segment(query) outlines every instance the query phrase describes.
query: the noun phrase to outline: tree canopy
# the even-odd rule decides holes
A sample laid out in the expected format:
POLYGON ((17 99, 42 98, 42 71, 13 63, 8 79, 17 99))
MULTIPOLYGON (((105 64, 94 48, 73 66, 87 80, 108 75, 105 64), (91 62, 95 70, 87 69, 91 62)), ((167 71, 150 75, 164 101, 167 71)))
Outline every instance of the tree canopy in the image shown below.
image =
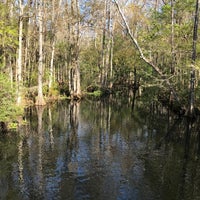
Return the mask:
MULTIPOLYGON (((156 86, 155 94, 158 98, 160 91, 166 96, 170 94, 169 83, 180 98, 180 104, 187 107, 189 95, 190 75, 193 46, 193 35, 196 5, 197 0, 189 0, 185 1, 179 0, 142 0, 120 1, 118 5, 125 18, 123 19, 114 1, 108 0, 73 0, 69 1, 59 0, 16 1, 6 0, 0 2, 0 66, 1 82, 0 82, 2 101, 6 101, 6 105, 13 105, 21 98, 21 103, 30 99, 37 104, 43 104, 44 100, 38 102, 38 98, 49 99, 64 93, 72 98, 80 98, 88 88, 107 88, 111 91, 130 89, 137 78, 142 91, 156 86), (143 55, 134 46, 130 37, 131 34, 138 43, 143 55), (151 68, 149 64, 156 67, 151 68)), ((195 102, 198 106, 200 102, 199 95, 199 63, 200 45, 196 42, 195 79, 194 85, 195 95, 195 102)), ((0 105, 0 110, 5 110, 4 103, 0 105)))

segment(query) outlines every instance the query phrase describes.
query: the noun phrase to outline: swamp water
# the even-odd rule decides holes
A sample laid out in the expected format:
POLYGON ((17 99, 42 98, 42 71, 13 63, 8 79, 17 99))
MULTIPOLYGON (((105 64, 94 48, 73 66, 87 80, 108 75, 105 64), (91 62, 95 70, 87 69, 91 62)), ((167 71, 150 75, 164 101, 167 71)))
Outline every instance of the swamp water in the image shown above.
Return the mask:
POLYGON ((179 119, 171 114, 166 110, 157 106, 146 107, 139 103, 135 104, 133 113, 128 102, 109 101, 90 101, 84 100, 78 103, 60 102, 50 107, 27 109, 26 118, 28 125, 20 129, 18 134, 10 134, 0 137, 0 200, 8 200, 111 200, 196 200, 200 198, 200 119, 193 123, 189 122, 185 119, 179 119))

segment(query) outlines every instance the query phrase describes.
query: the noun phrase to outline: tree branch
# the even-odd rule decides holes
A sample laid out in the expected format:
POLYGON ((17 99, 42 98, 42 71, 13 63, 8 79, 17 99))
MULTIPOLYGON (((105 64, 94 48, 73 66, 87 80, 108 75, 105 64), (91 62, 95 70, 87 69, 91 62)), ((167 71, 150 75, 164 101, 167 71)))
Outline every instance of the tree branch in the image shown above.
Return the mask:
POLYGON ((170 90, 173 94, 177 102, 180 103, 179 100, 179 98, 175 90, 169 80, 170 79, 166 79, 166 77, 159 68, 148 59, 144 56, 143 52, 137 40, 133 35, 131 32, 130 28, 128 24, 124 14, 121 9, 117 0, 114 0, 114 2, 124 23, 125 25, 126 30, 127 28, 128 34, 134 45, 139 52, 140 53, 140 57, 144 62, 152 67, 166 83, 168 86, 170 90))

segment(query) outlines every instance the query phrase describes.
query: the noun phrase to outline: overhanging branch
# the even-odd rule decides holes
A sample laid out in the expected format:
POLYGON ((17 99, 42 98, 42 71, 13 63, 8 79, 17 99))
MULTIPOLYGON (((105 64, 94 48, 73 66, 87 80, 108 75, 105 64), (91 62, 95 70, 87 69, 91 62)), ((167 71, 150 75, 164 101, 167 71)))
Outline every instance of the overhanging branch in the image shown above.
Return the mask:
POLYGON ((117 0, 114 0, 114 2, 121 17, 124 23, 125 27, 127 30, 127 32, 134 45, 139 52, 140 53, 140 57, 144 62, 152 67, 158 74, 166 83, 168 86, 170 90, 173 94, 177 102, 179 103, 179 98, 175 90, 169 80, 170 79, 166 79, 166 77, 158 67, 148 59, 145 57, 143 52, 137 40, 133 35, 131 32, 130 28, 128 24, 124 14, 121 9, 117 0))

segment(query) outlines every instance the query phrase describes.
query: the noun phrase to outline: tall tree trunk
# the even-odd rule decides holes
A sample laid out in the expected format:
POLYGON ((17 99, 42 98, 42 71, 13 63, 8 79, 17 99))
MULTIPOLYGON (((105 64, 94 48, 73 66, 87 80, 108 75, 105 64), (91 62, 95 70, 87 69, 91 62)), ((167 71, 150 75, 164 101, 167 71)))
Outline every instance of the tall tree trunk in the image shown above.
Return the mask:
POLYGON ((22 47, 23 39, 22 41, 23 33, 23 0, 19 0, 19 11, 20 9, 19 16, 19 46, 18 53, 17 70, 17 103, 18 105, 21 104, 21 95, 22 79, 22 47))
POLYGON ((71 62, 71 66, 69 70, 69 86, 70 94, 72 98, 81 98, 81 94, 80 77, 79 57, 79 49, 80 25, 80 20, 79 5, 78 0, 74 0, 72 1, 71 2, 71 14, 72 20, 70 30, 70 46, 71 62))
POLYGON ((109 48, 109 64, 110 68, 109 71, 110 69, 109 78, 109 83, 110 81, 109 87, 112 88, 113 84, 113 56, 114 42, 114 38, 113 36, 114 32, 113 32, 115 24, 115 20, 113 14, 114 14, 113 12, 113 8, 110 6, 113 4, 110 4, 109 11, 109 16, 110 14, 109 19, 110 17, 109 24, 109 39, 110 43, 109 48))
POLYGON ((38 105, 45 105, 46 103, 43 96, 43 90, 42 92, 43 84, 43 80, 42 82, 43 74, 43 11, 42 13, 43 2, 44 1, 40 0, 39 5, 38 12, 39 28, 39 55, 38 72, 38 96, 37 96, 35 104, 38 105))
MULTIPOLYGON (((51 50, 51 56, 50 67, 49 72, 50 70, 49 77, 49 83, 48 88, 49 86, 49 92, 52 86, 53 81, 55 80, 54 77, 55 70, 54 67, 55 48, 56 40, 56 33, 57 23, 57 19, 59 18, 61 10, 62 2, 62 0, 59 0, 57 11, 56 10, 56 1, 54 0, 52 0, 52 20, 51 18, 52 22, 51 21, 52 25, 52 33, 51 50)), ((63 77, 62 80, 63 82, 63 77)))
POLYGON ((174 39, 174 0, 171 0, 171 70, 170 68, 171 74, 174 74, 175 72, 175 65, 174 67, 175 63, 175 54, 174 39))
POLYGON ((49 83, 48 88, 49 86, 49 92, 52 86, 53 79, 54 63, 55 47, 55 0, 52 0, 52 23, 51 21, 52 25, 52 36, 53 34, 52 38, 51 53, 50 69, 48 70, 50 71, 49 76, 49 83))
POLYGON ((111 34, 110 43, 111 41, 110 48, 110 88, 112 88, 113 84, 113 52, 114 44, 113 33, 113 29, 111 30, 111 34))
POLYGON ((101 52, 102 58, 100 70, 101 74, 101 85, 103 86, 107 86, 109 77, 112 74, 109 74, 109 70, 111 70, 110 63, 111 65, 111 52, 112 44, 111 27, 111 7, 110 2, 109 0, 105 0, 104 3, 105 8, 104 9, 103 24, 102 41, 102 48, 101 52))
POLYGON ((196 56, 196 47, 198 35, 198 29, 199 13, 199 2, 200 0, 196 0, 196 6, 194 22, 193 37, 192 55, 192 64, 190 78, 190 83, 189 100, 189 110, 188 108, 189 114, 190 116, 194 116, 195 112, 194 114, 195 95, 195 72, 196 56))
POLYGON ((51 55, 50 68, 49 79, 49 83, 48 88, 49 86, 49 92, 52 86, 53 80, 54 65, 54 61, 55 49, 55 38, 53 38, 52 44, 51 49, 52 47, 51 55))
POLYGON ((12 63, 12 57, 13 56, 9 55, 9 71, 11 86, 12 89, 13 87, 13 69, 12 66, 13 68, 12 63))
POLYGON ((103 26, 102 39, 102 44, 101 55, 101 59, 100 74, 101 72, 100 77, 100 81, 102 86, 105 86, 106 80, 106 71, 105 66, 106 66, 105 62, 106 42, 106 22, 107 16, 106 18, 107 12, 107 0, 105 0, 104 3, 105 8, 104 9, 103 21, 103 25, 101 26, 103 26))
POLYGON ((31 47, 30 43, 31 35, 31 23, 34 21, 31 15, 30 14, 32 10, 32 0, 28 0, 27 4, 28 12, 27 16, 25 17, 28 17, 27 22, 25 26, 26 26, 25 39, 26 39, 25 42, 25 50, 24 65, 24 69, 23 69, 25 76, 23 80, 26 80, 26 84, 24 81, 24 84, 29 85, 30 81, 30 75, 31 61, 30 62, 31 58, 31 47))

